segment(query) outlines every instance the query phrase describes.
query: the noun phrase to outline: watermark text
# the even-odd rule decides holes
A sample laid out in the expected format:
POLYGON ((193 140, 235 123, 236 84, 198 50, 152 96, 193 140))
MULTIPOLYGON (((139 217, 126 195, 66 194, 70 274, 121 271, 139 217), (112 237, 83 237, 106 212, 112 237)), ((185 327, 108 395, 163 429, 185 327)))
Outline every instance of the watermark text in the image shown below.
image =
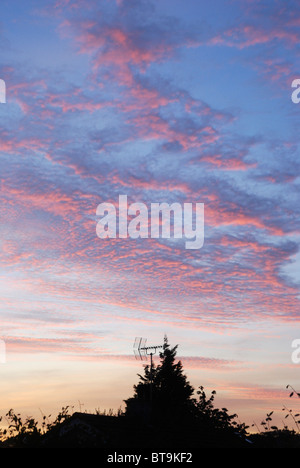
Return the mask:
POLYGON ((300 78, 297 78, 292 81, 291 87, 296 89, 292 92, 291 97, 293 103, 298 104, 300 101, 300 78))
POLYGON ((292 348, 295 348, 293 352, 292 351, 291 359, 294 364, 299 364, 300 362, 300 339, 294 339, 291 344, 292 348))
POLYGON ((149 210, 145 203, 137 202, 128 205, 127 195, 119 195, 118 206, 112 203, 105 202, 99 204, 96 210, 96 215, 100 217, 96 227, 97 236, 101 239, 110 238, 129 238, 133 239, 142 238, 161 238, 168 239, 172 238, 177 239, 186 238, 185 249, 200 249, 204 243, 204 203, 196 203, 194 208, 193 203, 184 203, 183 206, 179 203, 151 203, 149 210))

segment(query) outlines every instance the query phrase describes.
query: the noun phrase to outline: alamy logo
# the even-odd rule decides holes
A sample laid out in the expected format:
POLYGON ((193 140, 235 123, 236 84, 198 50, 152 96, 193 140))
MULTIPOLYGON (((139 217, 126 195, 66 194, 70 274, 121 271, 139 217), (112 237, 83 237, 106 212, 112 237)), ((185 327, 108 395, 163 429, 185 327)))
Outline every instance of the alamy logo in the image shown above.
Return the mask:
POLYGON ((298 364, 300 363, 300 339, 294 339, 292 342, 291 346, 296 349, 292 352, 292 354, 291 358, 293 363, 298 364))
POLYGON ((0 103, 6 103, 6 85, 4 80, 0 79, 0 103))
POLYGON ((181 203, 151 203, 150 209, 143 203, 137 202, 133 203, 128 206, 127 195, 119 195, 118 210, 115 205, 107 202, 99 204, 96 210, 96 215, 101 217, 97 224, 96 229, 97 236, 102 239, 109 238, 129 238, 133 239, 142 238, 163 238, 168 239, 172 237, 178 239, 185 237, 187 239, 185 245, 186 249, 199 249, 203 246, 204 240, 204 203, 195 203, 195 217, 192 203, 184 203, 182 208, 181 203))
POLYGON ((300 79, 298 78, 297 78, 292 81, 291 87, 296 89, 292 92, 291 98, 293 103, 298 104, 300 101, 300 79))

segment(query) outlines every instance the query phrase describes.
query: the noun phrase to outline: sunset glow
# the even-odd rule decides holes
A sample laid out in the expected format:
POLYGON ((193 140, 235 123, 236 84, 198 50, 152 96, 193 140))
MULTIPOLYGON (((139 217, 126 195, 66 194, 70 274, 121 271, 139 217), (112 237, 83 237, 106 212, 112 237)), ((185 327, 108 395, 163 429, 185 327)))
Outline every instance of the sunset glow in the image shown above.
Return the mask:
POLYGON ((289 384, 300 391, 299 363, 292 361, 292 341, 300 338, 300 251, 300 160, 299 131, 300 105, 291 99, 293 80, 299 78, 300 6, 298 2, 251 1, 147 0, 30 0, 25 2, 2 0, 0 37, 1 41, 0 80, 0 134, 1 232, 0 295, 1 339, 5 344, 6 360, 0 364, 1 386, 1 416, 10 408, 27 415, 53 414, 66 404, 85 411, 123 407, 123 400, 129 397, 144 363, 134 358, 133 345, 136 336, 147 338, 149 344, 161 344, 166 333, 172 346, 178 344, 178 354, 191 385, 217 391, 216 402, 234 412, 247 424, 258 423, 271 410, 280 423, 282 404, 294 405, 285 386, 289 384), (96 233, 98 204, 117 202, 121 194, 127 196, 128 204, 204 204, 204 242, 201 248, 186 248, 184 237, 99 238, 96 233))

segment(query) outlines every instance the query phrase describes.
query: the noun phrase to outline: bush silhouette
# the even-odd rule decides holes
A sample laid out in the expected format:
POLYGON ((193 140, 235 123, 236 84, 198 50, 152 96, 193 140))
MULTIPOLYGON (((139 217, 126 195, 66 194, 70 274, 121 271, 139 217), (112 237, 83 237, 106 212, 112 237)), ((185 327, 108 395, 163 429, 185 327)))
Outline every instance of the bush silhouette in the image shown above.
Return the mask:
MULTIPOLYGON (((164 449, 239 448, 300 448, 300 414, 284 407, 285 419, 293 424, 294 428, 289 430, 285 424, 282 430, 272 424, 273 411, 269 412, 262 424, 263 430, 253 434, 247 434, 248 426, 237 421, 237 414, 229 414, 227 408, 215 408, 215 390, 208 395, 201 385, 196 391, 186 377, 181 361, 176 359, 178 345, 171 347, 166 336, 165 337, 159 363, 153 366, 145 365, 143 374, 138 374, 140 380, 134 387, 134 395, 125 401, 126 405, 125 413, 120 410, 116 413, 97 410, 95 414, 77 412, 70 414, 70 406, 63 407, 52 423, 47 416, 43 416, 41 427, 32 417, 23 418, 11 408, 6 415, 8 429, 0 431, 0 448, 28 447, 57 448, 97 447, 102 449, 119 448, 160 448, 164 449)), ((291 391, 289 396, 300 398, 300 394, 292 386, 286 385, 291 391)))

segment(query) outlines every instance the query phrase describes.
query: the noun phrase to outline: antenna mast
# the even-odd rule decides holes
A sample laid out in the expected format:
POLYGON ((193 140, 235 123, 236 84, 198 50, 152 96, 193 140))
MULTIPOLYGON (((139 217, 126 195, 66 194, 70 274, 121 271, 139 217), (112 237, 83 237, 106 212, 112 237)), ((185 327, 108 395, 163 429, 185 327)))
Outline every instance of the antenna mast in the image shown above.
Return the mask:
POLYGON ((152 346, 146 346, 147 339, 139 337, 138 336, 135 340, 133 348, 136 359, 140 358, 142 360, 147 360, 147 356, 150 356, 150 401, 152 401, 152 396, 153 376, 153 355, 156 354, 157 349, 162 348, 164 347, 162 345, 152 346))

